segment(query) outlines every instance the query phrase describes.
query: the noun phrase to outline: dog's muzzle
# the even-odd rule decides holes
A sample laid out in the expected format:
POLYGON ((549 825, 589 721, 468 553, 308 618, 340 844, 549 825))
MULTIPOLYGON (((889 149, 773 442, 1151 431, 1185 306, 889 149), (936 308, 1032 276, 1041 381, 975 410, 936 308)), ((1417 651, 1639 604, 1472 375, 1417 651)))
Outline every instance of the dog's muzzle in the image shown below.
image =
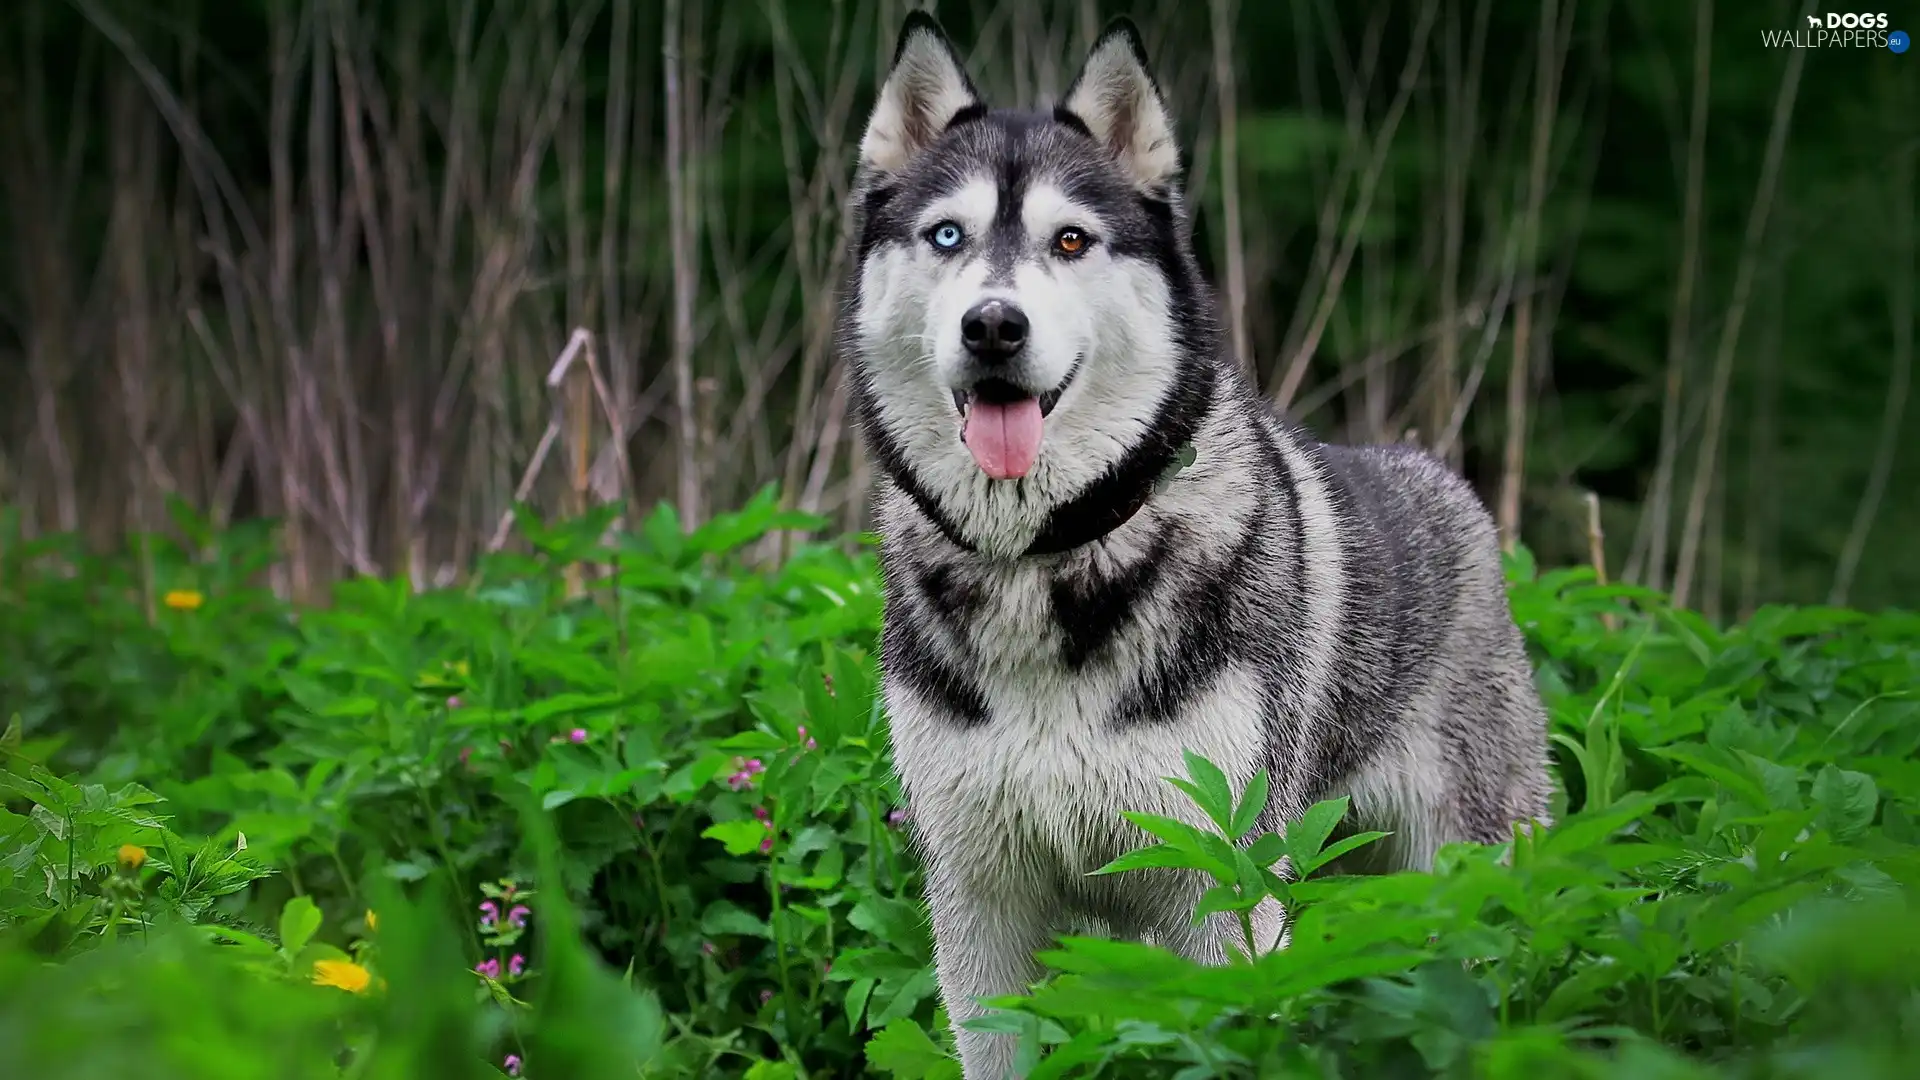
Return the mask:
POLYGON ((1009 404, 1037 397, 1042 417, 1050 415, 1062 395, 1072 384, 1082 364, 1082 358, 1077 357, 1066 375, 1054 388, 1037 392, 1013 380, 999 376, 988 376, 980 379, 967 388, 956 388, 951 391, 955 408, 963 419, 972 403, 977 400, 991 404, 1009 404))
POLYGON ((1017 480, 1030 474, 1040 453, 1045 420, 1077 373, 1080 364, 1078 359, 1060 384, 1038 393, 1012 378, 997 374, 980 377, 969 388, 953 390, 954 402, 960 418, 959 437, 983 472, 992 480, 1017 480))

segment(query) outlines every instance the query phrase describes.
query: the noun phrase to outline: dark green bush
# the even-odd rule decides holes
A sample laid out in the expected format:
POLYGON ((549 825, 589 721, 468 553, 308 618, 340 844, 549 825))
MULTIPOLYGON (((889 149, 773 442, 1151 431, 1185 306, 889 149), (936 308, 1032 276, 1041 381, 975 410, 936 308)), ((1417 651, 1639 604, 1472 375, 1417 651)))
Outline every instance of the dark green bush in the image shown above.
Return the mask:
MULTIPOLYGON (((0 518, 0 1042, 17 1077, 734 1076, 958 1076, 937 1004, 915 861, 902 836, 876 687, 877 569, 869 552, 807 544, 773 569, 749 569, 736 553, 769 531, 819 525, 778 511, 771 493, 685 536, 668 507, 603 548, 604 516, 555 526, 522 519, 534 553, 489 558, 469 586, 417 594, 399 580, 355 580, 323 607, 291 611, 258 585, 271 540, 263 528, 214 536, 181 512, 181 543, 139 536, 116 558, 91 557, 67 539, 26 543, 0 518), (585 559, 611 571, 570 599, 561 568, 585 559)), ((1433 874, 1279 881, 1233 853, 1243 801, 1197 759, 1187 783, 1223 827, 1217 837, 1147 821, 1169 846, 1142 860, 1209 867, 1222 882, 1207 903, 1227 909, 1278 890, 1299 913, 1290 949, 1255 963, 1205 970, 1144 945, 1070 938, 1044 956, 1057 974, 986 1022, 1023 1035, 1034 1076, 1903 1076, 1920 1054, 1920 933, 1909 898, 1920 863, 1920 617, 1774 608, 1724 630, 1639 589, 1598 586, 1584 569, 1537 574, 1523 558, 1513 565, 1512 605, 1535 650, 1563 779, 1553 830, 1516 842, 1509 867, 1490 848, 1449 848, 1433 874)), ((1311 868, 1341 809, 1331 802, 1286 836, 1258 842, 1311 868)))

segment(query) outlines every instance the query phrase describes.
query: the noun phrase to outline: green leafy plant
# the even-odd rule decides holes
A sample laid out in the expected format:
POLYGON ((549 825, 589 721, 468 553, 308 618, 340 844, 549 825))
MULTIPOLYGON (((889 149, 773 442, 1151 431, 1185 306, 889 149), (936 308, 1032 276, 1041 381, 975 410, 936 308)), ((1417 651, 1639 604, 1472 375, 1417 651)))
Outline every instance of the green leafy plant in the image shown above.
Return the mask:
POLYGON ((1281 860, 1297 879, 1303 879, 1334 860, 1388 834, 1376 831, 1359 832, 1326 844, 1351 802, 1346 796, 1316 803, 1280 833, 1252 834, 1267 808, 1271 783, 1266 771, 1257 771, 1236 803, 1226 774, 1212 762, 1188 750, 1184 753, 1189 777, 1166 779, 1190 798, 1218 831, 1207 831, 1170 817, 1127 811, 1122 816, 1161 841, 1122 855, 1092 873, 1106 874, 1147 869, 1185 869, 1209 874, 1217 884, 1204 893, 1193 915, 1195 926, 1214 912, 1235 912, 1242 930, 1243 958, 1250 959, 1274 948, 1279 941, 1258 942, 1249 912, 1269 896, 1287 908, 1292 897, 1291 884, 1273 869, 1281 860))
MULTIPOLYGON (((266 537, 190 532, 140 541, 164 588, 198 596, 151 612, 125 561, 55 543, 0 552, 13 605, 0 605, 0 713, 17 718, 0 744, 0 1034, 27 1076, 274 1076, 957 1076, 877 688, 878 568, 863 545, 800 544, 778 565, 750 564, 741 552, 769 530, 809 527, 765 497, 686 535, 669 508, 609 536, 603 518, 549 524, 524 516, 531 551, 488 558, 467 586, 419 592, 403 581, 355 580, 320 607, 292 610, 252 585, 266 537), (566 583, 574 559, 606 568, 577 594, 566 583)), ((1197 871, 1210 883, 1194 915, 1240 921, 1241 954, 1220 968, 1194 964, 1150 944, 1068 936, 1041 953, 1048 977, 975 1023, 1017 1037, 1029 1076, 1903 1076, 1914 1049, 1920 945, 1910 897, 1920 866, 1920 620, 1907 613, 1771 608, 1728 628, 1578 569, 1538 572, 1517 558, 1509 598, 1534 655, 1556 755, 1555 825, 1496 848, 1449 846, 1429 873, 1347 877, 1339 868, 1380 834, 1342 831, 1346 799, 1329 799, 1269 834, 1265 774, 1240 787, 1197 755, 1170 782, 1193 807, 1177 817, 1128 814, 1143 843, 1097 873, 1197 871), (1289 913, 1287 948, 1253 940, 1248 911, 1271 898, 1289 913)))

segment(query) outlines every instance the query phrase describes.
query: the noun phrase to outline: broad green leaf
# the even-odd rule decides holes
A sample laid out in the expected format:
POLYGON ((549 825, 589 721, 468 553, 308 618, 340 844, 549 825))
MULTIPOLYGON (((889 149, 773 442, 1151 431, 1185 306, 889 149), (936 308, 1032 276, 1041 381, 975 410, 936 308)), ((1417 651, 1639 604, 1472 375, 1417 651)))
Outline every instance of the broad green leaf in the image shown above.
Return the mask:
POLYGON ((1270 792, 1270 781, 1266 769, 1260 769, 1255 771, 1233 814, 1228 834, 1231 839, 1238 840, 1244 838, 1256 825, 1261 815, 1266 809, 1270 792))
POLYGON ((1123 811, 1122 816, 1146 832, 1172 846, 1192 850, 1199 850, 1202 832, 1183 821, 1166 816, 1134 811, 1123 811))
POLYGON ((699 835, 705 838, 719 840, 730 855, 741 856, 758 850, 768 833, 767 827, 755 819, 738 819, 712 824, 699 835))
POLYGON ((1181 785, 1207 815, 1223 833, 1230 833, 1233 816, 1233 796, 1229 782, 1221 768, 1201 755, 1188 750, 1182 753, 1193 787, 1181 785))
POLYGON ((310 898, 296 895, 283 906, 279 921, 279 932, 282 948, 289 957, 298 954, 312 938, 322 925, 322 913, 310 898))
POLYGON ((1089 872, 1089 876, 1112 874, 1143 869, 1204 869, 1202 860, 1187 852, 1168 844, 1155 844, 1125 853, 1101 867, 1089 872))
POLYGON ((767 938, 771 936, 770 928, 766 922, 732 902, 721 900, 710 905, 702 915, 700 925, 701 933, 706 936, 738 935, 767 938))
POLYGON ((1392 834, 1379 831, 1368 831, 1347 836, 1329 845, 1313 856, 1295 867, 1296 872, 1300 877, 1305 877, 1342 856, 1365 845, 1382 839, 1392 834))
POLYGON ((1266 832, 1245 849, 1247 856, 1259 866, 1270 867, 1280 860, 1287 852, 1285 838, 1279 834, 1266 832))
POLYGON ((876 1070, 893 1075, 900 1080, 956 1080, 961 1075, 959 1063, 940 1049, 915 1021, 903 1017, 890 1022, 865 1043, 864 1055, 868 1064, 876 1070))
POLYGON ((848 913, 848 921, 855 927, 872 934, 893 947, 903 955, 923 963, 932 961, 932 946, 925 906, 915 900, 880 896, 875 895, 861 900, 848 913))
POLYGON ((874 977, 860 977, 852 981, 848 988, 844 1003, 848 1034, 856 1033, 861 1029, 867 1003, 878 982, 874 977))
POLYGON ((887 999, 884 1005, 872 1009, 872 1023, 883 1027, 896 1019, 913 1015, 923 1001, 933 998, 939 990, 935 973, 929 966, 908 977, 906 981, 890 992, 883 990, 875 992, 875 1003, 882 997, 887 999))
POLYGON ((1308 864, 1325 843, 1327 838, 1345 815, 1350 802, 1350 796, 1341 796, 1335 799, 1322 801, 1307 809, 1297 821, 1288 825, 1283 833, 1288 853, 1297 864, 1308 864))
POLYGON ((1265 899, 1264 893, 1243 894, 1229 886, 1214 886, 1205 891, 1196 907, 1192 922, 1197 926, 1209 915, 1221 912, 1234 912, 1248 909, 1265 899))
POLYGON ((1866 774, 1827 765, 1815 777, 1810 796, 1816 809, 1816 822, 1839 840, 1850 840, 1864 832, 1874 818, 1878 803, 1878 795, 1873 779, 1866 774))

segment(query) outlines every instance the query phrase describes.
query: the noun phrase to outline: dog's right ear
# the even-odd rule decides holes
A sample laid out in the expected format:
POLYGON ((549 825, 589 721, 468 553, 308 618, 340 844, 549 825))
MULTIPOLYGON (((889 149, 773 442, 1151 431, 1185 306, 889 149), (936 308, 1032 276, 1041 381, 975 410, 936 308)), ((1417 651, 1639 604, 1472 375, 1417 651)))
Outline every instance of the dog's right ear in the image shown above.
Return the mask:
POLYGON ((892 66, 882 87, 859 149, 862 165, 883 173, 896 171, 934 142, 961 112, 982 106, 981 100, 946 35, 931 15, 917 10, 908 15, 901 30, 892 66))
POLYGON ((1089 134, 1108 151, 1136 186, 1147 191, 1162 191, 1178 177, 1180 161, 1170 113, 1158 85, 1149 70, 1145 47, 1135 23, 1123 15, 1109 22, 1064 95, 1061 108, 1079 120, 1089 134))

